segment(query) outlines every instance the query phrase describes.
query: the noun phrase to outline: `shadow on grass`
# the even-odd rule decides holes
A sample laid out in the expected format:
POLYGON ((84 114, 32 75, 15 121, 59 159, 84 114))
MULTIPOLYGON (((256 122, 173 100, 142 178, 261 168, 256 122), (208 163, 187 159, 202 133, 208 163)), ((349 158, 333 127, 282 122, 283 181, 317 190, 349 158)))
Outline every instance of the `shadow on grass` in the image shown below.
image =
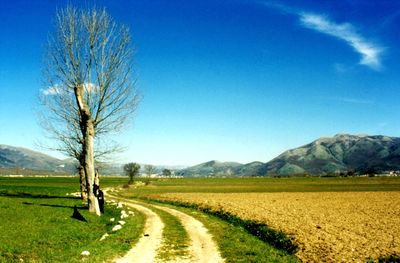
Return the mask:
POLYGON ((81 210, 88 210, 88 207, 82 206, 75 206, 77 205, 71 206, 64 205, 48 204, 37 204, 29 202, 23 202, 21 203, 25 205, 36 206, 40 206, 58 208, 64 208, 73 210, 73 214, 71 216, 72 219, 75 219, 80 221, 87 222, 87 221, 83 216, 83 215, 79 213, 78 209, 81 210))
POLYGON ((16 192, 0 191, 0 196, 10 197, 21 198, 25 198, 44 199, 80 199, 79 197, 69 196, 61 196, 42 194, 36 194, 21 192, 16 192))
POLYGON ((390 255, 384 257, 380 257, 378 260, 378 263, 395 263, 400 262, 400 255, 394 254, 390 255))
MULTIPOLYGON (((74 209, 75 205, 68 206, 66 205, 47 204, 37 204, 29 202, 22 202, 22 204, 26 205, 41 206, 48 207, 63 208, 74 209)), ((78 210, 79 209, 84 210, 88 210, 88 207, 84 206, 76 206, 78 210)))

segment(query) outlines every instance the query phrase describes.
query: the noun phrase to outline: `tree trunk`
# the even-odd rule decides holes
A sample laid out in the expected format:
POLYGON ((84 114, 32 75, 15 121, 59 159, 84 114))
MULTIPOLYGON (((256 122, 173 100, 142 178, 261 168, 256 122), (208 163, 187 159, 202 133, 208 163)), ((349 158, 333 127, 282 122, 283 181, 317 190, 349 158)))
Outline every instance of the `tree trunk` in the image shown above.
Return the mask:
POLYGON ((80 163, 78 170, 80 182, 80 186, 81 198, 82 200, 87 201, 88 199, 86 183, 86 179, 84 166, 81 164, 80 163))
POLYGON ((86 185, 88 201, 89 211, 95 213, 100 216, 101 215, 97 198, 94 194, 93 188, 95 180, 94 153, 94 141, 95 129, 91 114, 90 109, 85 98, 84 90, 82 85, 74 87, 74 91, 79 110, 80 120, 80 128, 83 136, 82 155, 83 164, 84 170, 86 177, 86 185))
POLYGON ((85 168, 87 188, 88 198, 89 212, 93 212, 100 216, 101 215, 97 198, 94 194, 93 187, 95 182, 95 178, 94 155, 94 130, 92 122, 89 121, 89 126, 87 130, 88 132, 85 138, 84 147, 85 168))

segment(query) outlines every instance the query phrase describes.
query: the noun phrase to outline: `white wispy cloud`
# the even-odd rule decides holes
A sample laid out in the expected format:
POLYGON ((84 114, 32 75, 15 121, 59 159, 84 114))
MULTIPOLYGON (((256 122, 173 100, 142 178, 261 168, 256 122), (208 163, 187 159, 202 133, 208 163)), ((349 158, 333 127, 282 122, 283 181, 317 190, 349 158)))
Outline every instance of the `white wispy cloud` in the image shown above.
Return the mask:
POLYGON ((83 86, 86 92, 90 93, 98 91, 99 88, 100 87, 95 84, 91 83, 86 83, 84 84, 83 85, 83 86))
MULTIPOLYGON (((71 89, 64 89, 57 84, 56 85, 49 87, 45 89, 41 89, 41 93, 46 96, 56 95, 57 94, 73 92, 74 91, 70 88, 71 89)), ((97 92, 99 88, 99 86, 92 83, 84 83, 83 86, 84 90, 86 93, 90 93, 97 92)))
POLYGON ((46 96, 52 95, 56 95, 56 94, 60 93, 60 90, 58 86, 56 85, 57 86, 52 86, 45 89, 41 89, 42 94, 46 96))
POLYGON ((277 10, 285 14, 298 16, 300 22, 303 27, 320 32, 321 33, 329 35, 343 41, 352 47, 355 51, 361 55, 361 59, 359 63, 375 70, 380 70, 382 67, 381 59, 384 48, 374 42, 369 40, 359 33, 353 25, 349 23, 337 23, 331 20, 328 16, 307 12, 275 2, 259 2, 260 4, 277 10))
POLYGON ((357 52, 362 56, 360 63, 378 71, 381 67, 381 55, 383 51, 383 48, 376 44, 366 39, 360 34, 356 30, 351 24, 347 23, 339 24, 332 21, 327 17, 321 15, 306 13, 299 13, 300 19, 303 26, 317 31, 337 38, 344 41, 349 45, 357 52))

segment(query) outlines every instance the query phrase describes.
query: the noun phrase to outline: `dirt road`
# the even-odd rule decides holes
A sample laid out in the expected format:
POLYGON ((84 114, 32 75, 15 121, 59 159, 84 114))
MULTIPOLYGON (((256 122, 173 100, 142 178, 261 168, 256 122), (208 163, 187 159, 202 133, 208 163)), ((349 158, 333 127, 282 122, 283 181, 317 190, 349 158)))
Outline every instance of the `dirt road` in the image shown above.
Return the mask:
POLYGON ((143 206, 135 204, 129 202, 125 202, 125 205, 133 208, 143 213, 146 217, 146 223, 144 228, 144 232, 142 236, 139 240, 137 244, 123 257, 115 261, 118 263, 122 263, 141 262, 145 263, 150 262, 154 262, 154 258, 156 257, 158 248, 161 246, 162 240, 162 233, 164 226, 163 222, 158 215, 151 210, 143 206))
POLYGON ((165 260, 161 260, 156 257, 163 241, 163 234, 164 224, 159 216, 150 209, 153 207, 162 210, 176 217, 182 224, 190 239, 189 252, 189 260, 187 257, 183 258, 176 257, 172 262, 199 262, 203 263, 207 262, 224 262, 219 252, 218 248, 211 235, 201 222, 189 215, 172 208, 163 206, 145 204, 141 202, 118 197, 106 190, 105 193, 107 197, 120 201, 125 205, 133 208, 144 214, 146 217, 146 222, 143 235, 130 251, 123 257, 115 260, 115 262, 121 263, 134 262, 165 262, 165 260))
POLYGON ((189 236, 191 240, 191 245, 189 246, 189 250, 191 253, 191 262, 202 262, 206 263, 211 262, 223 262, 217 247, 211 236, 208 231, 201 222, 188 215, 184 213, 168 207, 153 205, 155 207, 168 213, 178 218, 181 222, 189 236))

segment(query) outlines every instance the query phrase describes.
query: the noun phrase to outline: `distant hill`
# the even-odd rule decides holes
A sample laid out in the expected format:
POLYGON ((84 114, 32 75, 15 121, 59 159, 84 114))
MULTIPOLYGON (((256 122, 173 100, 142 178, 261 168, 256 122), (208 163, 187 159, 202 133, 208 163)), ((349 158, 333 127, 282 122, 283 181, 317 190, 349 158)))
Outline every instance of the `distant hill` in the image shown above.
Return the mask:
POLYGON ((285 175, 306 173, 311 174, 325 174, 339 172, 346 172, 351 171, 359 173, 364 173, 369 171, 382 172, 380 171, 400 170, 400 138, 396 137, 356 135, 340 134, 333 137, 329 137, 321 138, 309 144, 285 152, 280 155, 266 164, 267 174, 285 175))
POLYGON ((0 168, 15 168, 24 169, 45 171, 54 172, 71 172, 75 170, 75 166, 71 160, 61 160, 39 152, 24 148, 5 145, 0 145, 0 168))
POLYGON ((266 170, 266 164, 261 162, 254 162, 246 164, 242 164, 235 162, 222 162, 213 160, 205 163, 203 163, 177 171, 176 175, 180 176, 189 177, 202 177, 209 176, 207 177, 230 176, 265 176, 267 171, 266 170))
MULTIPOLYGON (((277 175, 282 176, 300 174, 320 175, 344 172, 350 172, 360 174, 370 172, 395 171, 400 170, 400 138, 378 135, 374 136, 360 135, 339 134, 332 137, 323 137, 303 146, 286 151, 268 163, 256 162, 242 164, 235 162, 227 162, 211 161, 182 169, 178 167, 157 166, 158 173, 165 168, 176 170, 175 174, 186 177, 209 176, 266 176, 277 175)), ((0 168, 17 168, 56 172, 75 172, 75 163, 70 159, 62 160, 28 149, 4 145, 0 145, 0 168)), ((123 174, 123 164, 101 164, 100 173, 105 175, 110 174, 123 174)))
POLYGON ((205 176, 228 175, 237 175, 238 171, 243 165, 239 163, 233 162, 221 162, 213 160, 214 161, 211 161, 194 166, 185 169, 179 170, 175 175, 188 177, 199 176, 205 176))
POLYGON ((267 166, 264 164, 266 163, 258 162, 253 162, 246 164, 242 165, 238 170, 237 168, 237 176, 265 176, 267 173, 267 166))
POLYGON ((278 175, 283 176, 287 175, 304 174, 316 175, 331 174, 345 172, 361 173, 400 170, 400 138, 377 135, 376 136, 339 134, 332 137, 324 137, 314 141, 311 143, 297 148, 286 151, 269 162, 265 163, 259 162, 254 162, 245 164, 211 161, 181 170, 177 173, 184 176, 213 176, 218 175, 243 176, 263 176, 278 175))
MULTIPOLYGON (((76 173, 76 162, 72 159, 61 160, 45 154, 25 148, 6 145, 0 145, 0 169, 13 172, 13 171, 30 170, 29 173, 34 173, 34 171, 62 173, 76 173)), ((97 166, 99 169, 101 175, 124 175, 123 166, 125 164, 115 163, 101 163, 97 166)), ((185 168, 185 166, 177 166, 155 165, 157 172, 160 173, 164 169, 177 170, 185 168)), ((141 172, 144 173, 144 168, 145 164, 141 164, 141 172)))

